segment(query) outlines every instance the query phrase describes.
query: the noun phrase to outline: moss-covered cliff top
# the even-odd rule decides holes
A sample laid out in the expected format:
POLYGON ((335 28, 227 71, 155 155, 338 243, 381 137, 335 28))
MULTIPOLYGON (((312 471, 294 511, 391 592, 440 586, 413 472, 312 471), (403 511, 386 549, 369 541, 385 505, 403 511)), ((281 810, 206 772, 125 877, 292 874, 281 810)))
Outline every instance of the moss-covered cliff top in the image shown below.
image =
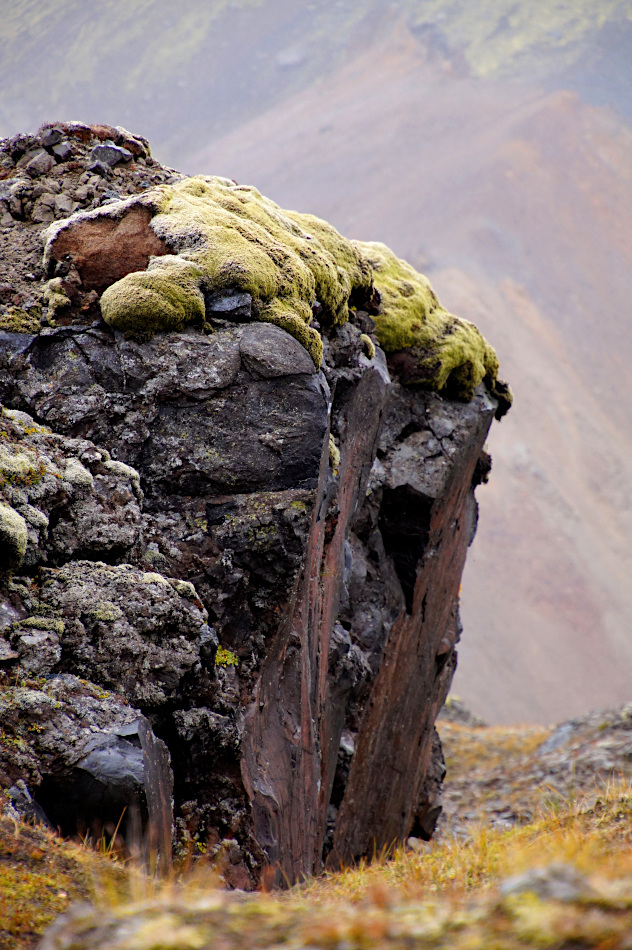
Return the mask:
MULTIPOLYGON (((333 226, 312 215, 284 210, 255 189, 223 178, 198 176, 149 189, 143 194, 54 223, 49 230, 44 262, 50 273, 56 260, 74 256, 80 271, 83 250, 101 227, 116 227, 124 245, 125 219, 149 212, 147 227, 163 253, 149 257, 145 271, 135 267, 105 288, 100 300, 102 317, 114 329, 133 339, 148 340, 156 333, 183 329, 192 324, 210 333, 209 310, 223 293, 246 302, 247 313, 220 309, 228 319, 249 319, 273 323, 290 333, 306 348, 318 368, 322 362, 322 336, 335 334, 336 328, 361 313, 360 323, 372 331, 373 339, 367 336, 367 353, 378 343, 388 355, 398 355, 391 366, 402 381, 468 400, 482 381, 502 403, 501 413, 511 400, 507 388, 498 384, 498 362, 495 352, 473 325, 442 308, 428 281, 384 245, 346 240, 333 226)), ((51 279, 47 296, 64 308, 62 281, 51 279)), ((103 256, 111 255, 112 249, 104 246, 103 256)), ((128 240, 138 240, 136 231, 128 240)))

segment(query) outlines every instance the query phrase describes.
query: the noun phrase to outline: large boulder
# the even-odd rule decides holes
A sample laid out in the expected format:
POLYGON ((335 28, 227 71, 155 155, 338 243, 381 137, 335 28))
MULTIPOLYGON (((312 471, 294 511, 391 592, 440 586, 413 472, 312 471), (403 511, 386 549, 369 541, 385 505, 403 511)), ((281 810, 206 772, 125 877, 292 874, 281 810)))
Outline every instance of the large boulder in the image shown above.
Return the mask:
MULTIPOLYGON (((0 528, 6 537, 0 597, 0 668, 15 679, 75 674, 125 698, 151 725, 172 756, 177 846, 225 855, 225 879, 236 888, 256 885, 265 866, 268 883, 300 880, 328 863, 349 862, 410 835, 431 836, 438 812, 443 760, 433 724, 450 686, 459 636, 458 595, 465 554, 477 525, 473 489, 490 468, 483 447, 492 418, 506 410, 511 394, 498 379, 496 354, 475 328, 442 309, 427 281, 383 246, 349 242, 323 221, 281 209, 255 191, 224 179, 185 178, 153 164, 158 188, 140 178, 151 159, 139 150, 116 177, 117 193, 105 198, 86 170, 102 132, 63 127, 72 144, 77 212, 48 228, 29 307, 12 284, 0 309, 0 397, 5 405, 0 460, 0 528)), ((20 260, 32 251, 38 220, 27 181, 7 232, 8 255, 20 260)), ((17 179, 22 145, 6 146, 17 179)), ((45 129, 31 146, 47 150, 45 129)))

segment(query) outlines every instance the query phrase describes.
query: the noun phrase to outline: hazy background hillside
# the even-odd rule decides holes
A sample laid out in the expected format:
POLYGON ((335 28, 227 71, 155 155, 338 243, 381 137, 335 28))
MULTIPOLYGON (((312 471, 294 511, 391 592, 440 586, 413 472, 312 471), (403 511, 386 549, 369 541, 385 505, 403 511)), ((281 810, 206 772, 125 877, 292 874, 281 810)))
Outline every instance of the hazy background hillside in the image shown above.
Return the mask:
POLYGON ((515 390, 517 405, 492 435, 493 479, 479 494, 482 521, 467 567, 463 591, 464 635, 454 689, 481 715, 493 721, 558 719, 632 697, 632 2, 468 0, 335 0, 297 4, 291 0, 183 0, 176 6, 164 0, 41 0, 37 3, 0 1, 0 135, 34 129, 44 120, 78 119, 123 125, 150 138, 156 158, 192 173, 216 173, 254 184, 282 205, 320 213, 350 237, 383 240, 430 277, 444 305, 477 323, 499 352, 503 373, 515 390))

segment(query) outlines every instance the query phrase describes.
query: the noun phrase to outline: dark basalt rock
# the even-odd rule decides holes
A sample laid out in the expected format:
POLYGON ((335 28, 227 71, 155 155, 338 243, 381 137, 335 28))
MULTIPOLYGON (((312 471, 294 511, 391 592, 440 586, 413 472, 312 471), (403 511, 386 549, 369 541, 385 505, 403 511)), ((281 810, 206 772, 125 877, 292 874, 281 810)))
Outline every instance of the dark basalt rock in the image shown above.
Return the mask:
MULTIPOLYGON (((277 325, 254 322, 251 294, 208 290, 205 324, 138 343, 114 332, 99 319, 98 294, 114 280, 170 249, 150 228, 147 214, 96 221, 79 217, 49 242, 52 283, 41 329, 29 314, 7 316, 18 291, 26 308, 27 265, 44 277, 36 227, 63 205, 53 173, 40 190, 16 168, 14 182, 0 194, 11 224, 2 235, 20 281, 2 283, 2 316, 10 329, 0 335, 0 501, 15 542, 12 572, 0 574, 0 698, 17 681, 34 702, 13 704, 13 729, 29 739, 22 759, 0 746, 0 785, 24 783, 36 805, 67 834, 102 810, 108 821, 123 802, 132 802, 163 855, 170 835, 170 782, 173 778, 177 847, 221 855, 225 881, 238 888, 256 886, 266 865, 266 882, 295 882, 329 865, 355 860, 409 837, 430 837, 439 811, 443 762, 434 723, 450 686, 459 636, 458 595, 463 562, 477 522, 473 486, 487 477, 489 464, 482 447, 497 405, 481 385, 470 403, 452 401, 392 379, 367 312, 352 310, 350 323, 327 330, 321 371, 301 344, 277 325), (64 703, 89 705, 70 757, 64 703), (51 691, 65 691, 56 713, 51 691)), ((176 174, 153 163, 146 144, 121 130, 64 123, 5 144, 6 162, 47 161, 62 132, 76 154, 74 200, 84 209, 109 199, 87 164, 114 147, 133 156, 115 183, 135 193, 153 181, 173 181, 176 174)))
POLYGON ((84 680, 68 675, 58 675, 46 681, 24 681, 20 685, 0 685, 0 710, 3 726, 0 748, 0 782, 8 788, 14 812, 43 821, 71 836, 78 835, 99 839, 110 825, 141 844, 141 823, 146 833, 145 843, 166 867, 171 860, 171 833, 173 810, 172 776, 167 748, 153 733, 148 722, 120 696, 109 693, 84 680))

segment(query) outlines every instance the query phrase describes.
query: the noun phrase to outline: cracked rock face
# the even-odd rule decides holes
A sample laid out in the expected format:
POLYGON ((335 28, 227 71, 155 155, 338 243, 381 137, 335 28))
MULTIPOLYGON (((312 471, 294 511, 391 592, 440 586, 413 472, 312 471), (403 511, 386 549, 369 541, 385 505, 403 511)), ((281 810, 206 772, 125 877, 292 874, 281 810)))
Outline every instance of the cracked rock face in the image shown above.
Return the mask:
POLYGON ((214 659, 214 639, 206 623, 206 612, 194 592, 180 582, 171 581, 156 573, 143 572, 128 565, 107 565, 100 562, 75 561, 57 569, 44 569, 36 592, 29 589, 22 593, 22 601, 33 614, 12 626, 9 640, 21 656, 21 665, 34 675, 47 676, 59 671, 72 671, 89 680, 120 691, 135 705, 147 710, 164 704, 181 690, 186 679, 195 677, 197 690, 203 691, 206 665, 212 667, 214 659))
MULTIPOLYGON (((57 233, 75 244, 56 256, 43 327, 26 299, 25 275, 0 300, 0 536, 0 691, 13 688, 12 734, 20 743, 0 746, 0 783, 22 782, 36 805, 67 834, 99 818, 79 808, 81 784, 67 785, 78 768, 107 785, 119 762, 123 790, 109 792, 109 813, 132 788, 141 814, 164 853, 173 780, 175 847, 217 855, 227 884, 241 889, 256 885, 266 864, 269 883, 300 880, 329 862, 351 861, 411 835, 429 836, 437 819, 443 764, 433 724, 450 686, 459 635, 458 594, 463 563, 477 523, 473 488, 486 474, 482 447, 497 406, 482 384, 467 404, 400 384, 378 346, 370 313, 351 307, 349 323, 323 331, 324 358, 320 371, 302 344, 279 326, 254 321, 250 294, 210 290, 204 294, 205 324, 140 342, 126 339, 99 320, 98 294, 129 266, 141 267, 161 249, 145 245, 140 218, 125 240, 112 226, 106 235, 67 225, 57 233), (95 240, 121 251, 110 274, 96 267, 95 240), (77 713, 76 737, 63 717, 74 702, 77 713)), ((75 154, 71 199, 86 208, 104 200, 104 188, 80 180, 88 161, 102 164, 99 181, 117 185, 117 197, 140 192, 149 168, 165 182, 177 175, 155 165, 142 142, 120 131, 95 132, 52 128, 46 140, 11 145, 28 178, 8 199, 7 256, 42 266, 35 230, 53 219, 64 193, 48 160, 67 138, 75 154), (98 142, 133 154, 111 167, 91 155, 98 142)))

